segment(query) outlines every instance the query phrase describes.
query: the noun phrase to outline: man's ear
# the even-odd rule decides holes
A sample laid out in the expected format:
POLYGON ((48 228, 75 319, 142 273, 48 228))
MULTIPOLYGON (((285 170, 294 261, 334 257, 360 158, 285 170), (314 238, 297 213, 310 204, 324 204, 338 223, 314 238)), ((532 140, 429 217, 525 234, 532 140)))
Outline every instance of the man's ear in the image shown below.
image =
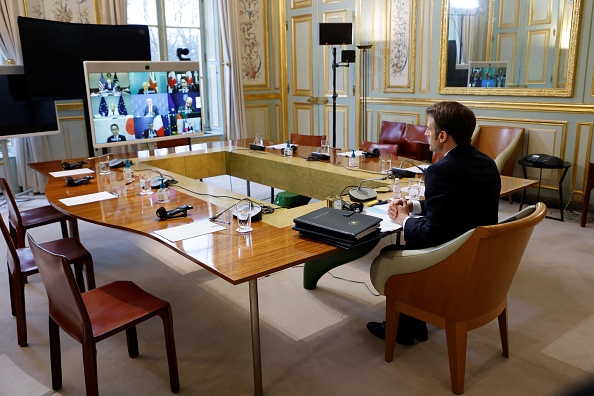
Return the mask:
POLYGON ((439 132, 438 138, 441 143, 444 143, 447 139, 449 135, 448 134, 446 131, 443 130, 439 132))

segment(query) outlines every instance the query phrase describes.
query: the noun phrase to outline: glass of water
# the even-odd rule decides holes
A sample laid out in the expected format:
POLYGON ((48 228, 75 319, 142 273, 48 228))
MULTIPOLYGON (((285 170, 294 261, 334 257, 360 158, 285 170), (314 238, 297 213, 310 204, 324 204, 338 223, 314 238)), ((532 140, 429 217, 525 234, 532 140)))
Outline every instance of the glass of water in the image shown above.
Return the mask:
POLYGON ((392 155, 390 154, 382 154, 380 155, 381 167, 381 173, 388 173, 388 171, 390 171, 392 167, 391 162, 392 155))
POLYGON ((253 205, 249 199, 241 199, 236 205, 236 214, 238 225, 237 232, 243 233, 247 233, 252 231, 251 222, 251 217, 253 205))
POLYGON ((109 162, 110 160, 110 156, 111 155, 107 154, 99 157, 99 161, 100 173, 102 175, 106 175, 111 173, 109 162))
POLYGON ((142 173, 141 174, 139 179, 140 187, 140 194, 143 195, 147 195, 152 194, 151 185, 150 183, 151 179, 152 172, 151 171, 147 171, 142 173))
POLYGON ((419 178, 412 178, 408 180, 408 194, 411 200, 418 200, 420 196, 421 186, 421 179, 419 178))

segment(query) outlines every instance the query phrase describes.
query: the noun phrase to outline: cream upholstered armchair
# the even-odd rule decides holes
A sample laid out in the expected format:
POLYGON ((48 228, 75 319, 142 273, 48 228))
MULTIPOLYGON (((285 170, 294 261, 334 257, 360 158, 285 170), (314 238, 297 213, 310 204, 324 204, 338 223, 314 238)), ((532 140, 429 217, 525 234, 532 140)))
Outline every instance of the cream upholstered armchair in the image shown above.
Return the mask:
POLYGON ((516 127, 484 125, 476 128, 472 135, 471 142, 478 150, 486 154, 495 160, 499 173, 506 176, 513 176, 513 173, 519 148, 523 138, 524 128, 516 127))
POLYGON ((507 358, 509 354, 507 320, 507 294, 534 227, 546 216, 546 206, 542 203, 537 203, 495 225, 478 227, 448 242, 433 248, 414 250, 393 250, 381 254, 374 260, 370 270, 371 281, 376 289, 386 297, 386 319, 385 360, 390 362, 393 358, 399 314, 403 313, 445 329, 447 342, 452 390, 456 394, 463 394, 466 358, 467 332, 484 325, 498 317, 503 354, 507 358))

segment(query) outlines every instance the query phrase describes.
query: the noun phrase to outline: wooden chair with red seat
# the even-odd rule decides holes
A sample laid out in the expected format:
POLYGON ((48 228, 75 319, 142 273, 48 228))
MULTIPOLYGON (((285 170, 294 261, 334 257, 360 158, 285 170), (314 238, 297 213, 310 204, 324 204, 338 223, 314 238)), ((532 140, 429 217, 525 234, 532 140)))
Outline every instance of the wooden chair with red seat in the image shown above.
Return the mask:
POLYGON ((62 387, 61 357, 59 328, 82 344, 85 381, 87 395, 98 395, 98 387, 96 353, 96 344, 100 341, 125 330, 129 357, 134 358, 139 355, 136 325, 157 315, 161 317, 164 329, 170 380, 171 391, 176 394, 180 388, 171 308, 169 303, 148 293, 130 281, 116 281, 83 293, 78 290, 66 257, 52 252, 37 244, 28 233, 29 243, 47 293, 49 302, 49 329, 52 387, 55 391, 62 387))
POLYGON ((76 219, 66 215, 56 209, 52 205, 47 205, 23 211, 19 210, 14 196, 10 187, 4 178, 0 178, 0 190, 2 191, 9 213, 9 225, 10 233, 17 247, 21 248, 25 246, 25 235, 27 230, 33 228, 59 222, 61 224, 62 236, 65 238, 69 236, 67 222, 69 222, 71 227, 70 232, 72 237, 79 240, 78 231, 78 225, 76 219))
POLYGON ((378 149, 380 154, 390 154, 397 157, 398 153, 398 144, 393 144, 377 143, 364 140, 362 146, 362 151, 370 153, 375 149, 378 149))
POLYGON ((381 254, 374 260, 370 270, 371 281, 376 289, 386 297, 386 319, 385 360, 390 363, 393 359, 399 314, 403 313, 445 329, 446 333, 452 391, 456 394, 464 393, 464 386, 467 340, 467 332, 498 319, 503 355, 509 357, 507 310, 507 294, 535 226, 543 220, 546 214, 546 205, 538 203, 495 225, 478 227, 448 242, 433 248, 414 250, 393 250, 381 254))
POLYGON ((587 220, 588 211, 591 191, 594 187, 594 163, 590 162, 589 164, 588 171, 584 193, 582 209, 580 224, 581 227, 585 227, 587 220))
MULTIPOLYGON (((0 227, 7 246, 7 262, 9 277, 9 287, 12 315, 16 317, 17 327, 17 340, 19 345, 23 347, 27 346, 27 335, 24 286, 28 276, 38 273, 37 267, 29 247, 17 248, 1 216, 0 217, 0 227)), ((71 238, 64 238, 40 244, 45 248, 52 251, 58 252, 66 257, 69 263, 74 264, 76 279, 79 289, 84 293, 85 287, 82 271, 84 266, 86 272, 87 286, 89 290, 95 288, 94 269, 91 255, 78 240, 71 238)))

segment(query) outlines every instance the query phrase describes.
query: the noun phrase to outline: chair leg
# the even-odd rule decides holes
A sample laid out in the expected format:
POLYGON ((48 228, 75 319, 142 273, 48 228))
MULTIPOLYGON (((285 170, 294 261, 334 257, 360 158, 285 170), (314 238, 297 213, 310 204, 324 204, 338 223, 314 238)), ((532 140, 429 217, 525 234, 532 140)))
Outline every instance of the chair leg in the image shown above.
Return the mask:
POLYGON ((6 268, 8 269, 9 290, 9 294, 11 305, 11 312, 12 316, 16 316, 15 305, 14 305, 13 276, 10 270, 10 268, 6 268))
POLYGON ((126 337, 127 341, 128 353, 130 358, 134 358, 138 357, 139 353, 137 334, 136 326, 133 326, 127 329, 126 330, 126 337))
POLYGON ((69 236, 68 231, 67 221, 65 220, 61 220, 63 221, 60 221, 62 236, 63 238, 67 238, 69 236))
POLYGON ((96 347, 95 342, 87 340, 83 340, 82 344, 83 354, 83 361, 85 378, 86 394, 88 396, 98 396, 97 362, 96 361, 96 347))
POLYGON ((24 285, 20 279, 16 277, 10 280, 12 284, 12 293, 11 300, 14 304, 17 328, 17 338, 19 346, 24 347, 28 346, 27 339, 27 330, 26 321, 25 302, 24 285))
POLYGON ((393 359, 393 356, 395 347, 397 328, 400 316, 400 312, 396 312, 395 305, 395 301, 387 297, 386 300, 386 312, 385 335, 385 361, 390 363, 393 359))
POLYGON ((61 356, 60 343, 59 326, 55 323, 51 317, 49 317, 49 331, 50 353, 51 374, 52 380, 52 390, 58 390, 62 388, 62 379, 61 356))
POLYGON ((452 392, 458 395, 464 393, 465 364, 466 360, 467 336, 467 322, 448 322, 446 324, 446 335, 451 378, 452 392))
POLYGON ((161 313, 160 315, 163 321, 165 339, 169 371, 170 379, 170 388, 173 393, 178 393, 180 386, 175 343, 172 314, 170 305, 167 310, 161 313))
POLYGON ((502 313, 498 316, 498 320, 502 347, 503 354, 507 359, 509 356, 509 348, 508 329, 508 325, 507 308, 505 308, 502 313))
POLYGON ((74 268, 75 276, 75 280, 79 289, 80 293, 84 293, 85 291, 85 286, 83 274, 83 266, 84 265, 79 262, 73 264, 74 268))
POLYGON ((89 254, 84 263, 84 265, 86 273, 87 289, 90 290, 95 289, 96 287, 94 272, 94 267, 93 263, 92 256, 89 254))
POLYGON ((583 204, 582 209, 580 224, 581 227, 585 227, 587 220, 588 211, 590 198, 591 190, 592 185, 587 184, 583 199, 584 200, 583 204))

